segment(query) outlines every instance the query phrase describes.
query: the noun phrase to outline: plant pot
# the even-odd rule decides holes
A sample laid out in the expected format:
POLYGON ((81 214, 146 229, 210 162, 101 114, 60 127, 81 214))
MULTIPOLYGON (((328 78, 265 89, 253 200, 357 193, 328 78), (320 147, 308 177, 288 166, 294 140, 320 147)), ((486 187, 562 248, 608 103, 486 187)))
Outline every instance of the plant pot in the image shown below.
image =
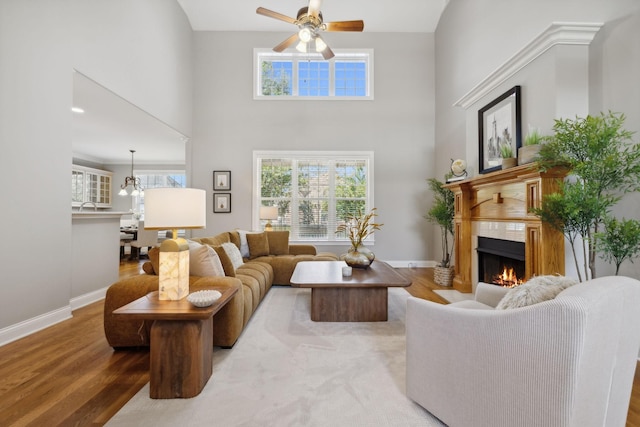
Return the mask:
POLYGON ((439 285, 449 287, 451 287, 455 273, 454 267, 444 267, 436 266, 434 269, 434 282, 439 285))
POLYGON ((520 147, 518 150, 518 164, 521 165, 534 162, 537 158, 541 147, 540 143, 535 145, 531 145, 520 147))
POLYGON ((509 158, 503 158, 502 161, 502 169, 507 169, 513 167, 515 167, 517 164, 517 158, 513 157, 509 158))

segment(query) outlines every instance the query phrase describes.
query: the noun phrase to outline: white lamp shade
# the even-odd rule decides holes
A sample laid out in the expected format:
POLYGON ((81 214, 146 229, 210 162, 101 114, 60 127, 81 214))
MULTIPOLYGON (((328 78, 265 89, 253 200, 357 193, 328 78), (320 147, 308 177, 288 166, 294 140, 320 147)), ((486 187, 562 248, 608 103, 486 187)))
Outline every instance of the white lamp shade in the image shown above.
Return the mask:
POLYGON ((206 190, 189 188, 156 188, 144 190, 144 229, 185 229, 204 228, 206 225, 206 190))
POLYGON ((278 207, 276 206, 262 206, 264 207, 260 207, 260 219, 273 220, 278 219, 278 207))

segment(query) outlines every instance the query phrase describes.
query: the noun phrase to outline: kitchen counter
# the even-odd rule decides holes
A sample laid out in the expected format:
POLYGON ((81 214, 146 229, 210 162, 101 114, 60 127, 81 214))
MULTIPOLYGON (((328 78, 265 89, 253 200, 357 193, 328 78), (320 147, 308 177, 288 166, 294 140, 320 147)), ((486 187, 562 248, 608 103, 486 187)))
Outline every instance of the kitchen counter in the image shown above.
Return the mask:
POLYGON ((131 215, 131 212, 104 211, 81 211, 83 212, 76 211, 72 211, 72 219, 99 219, 118 218, 124 215, 131 215))

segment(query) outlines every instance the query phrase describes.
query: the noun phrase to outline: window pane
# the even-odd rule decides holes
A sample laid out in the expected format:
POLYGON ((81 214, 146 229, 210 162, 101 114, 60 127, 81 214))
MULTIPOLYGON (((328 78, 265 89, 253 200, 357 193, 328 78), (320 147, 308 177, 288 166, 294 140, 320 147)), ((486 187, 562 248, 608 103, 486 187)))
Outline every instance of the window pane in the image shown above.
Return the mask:
POLYGON ((293 71, 293 65, 291 61, 262 61, 261 66, 262 77, 261 78, 261 83, 262 95, 271 96, 292 95, 291 86, 293 71))
POLYGON ((299 61, 298 84, 299 96, 329 96, 329 91, 328 85, 329 77, 329 64, 325 61, 299 61))

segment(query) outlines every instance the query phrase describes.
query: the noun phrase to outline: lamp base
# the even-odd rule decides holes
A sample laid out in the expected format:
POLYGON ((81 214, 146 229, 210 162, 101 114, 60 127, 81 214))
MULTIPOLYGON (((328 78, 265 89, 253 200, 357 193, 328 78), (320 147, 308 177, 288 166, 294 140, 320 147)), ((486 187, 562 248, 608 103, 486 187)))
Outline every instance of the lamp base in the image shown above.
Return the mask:
POLYGON ((159 299, 162 300, 179 300, 186 297, 189 293, 189 249, 187 241, 182 238, 164 240, 160 246, 159 299))
POLYGON ((271 231, 273 230, 273 226, 272 225, 271 220, 268 220, 266 224, 265 223, 265 227, 264 230, 267 231, 271 231))

